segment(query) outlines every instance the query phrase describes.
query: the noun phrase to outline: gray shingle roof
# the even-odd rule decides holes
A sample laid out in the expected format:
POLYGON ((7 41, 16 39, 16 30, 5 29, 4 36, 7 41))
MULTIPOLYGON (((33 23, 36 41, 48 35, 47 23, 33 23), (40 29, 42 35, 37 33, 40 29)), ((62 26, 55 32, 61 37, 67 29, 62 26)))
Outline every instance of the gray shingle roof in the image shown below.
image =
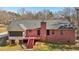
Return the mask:
MULTIPOLYGON (((8 27, 8 31, 17 31, 15 30, 19 31, 23 31, 23 29, 18 25, 21 24, 22 24, 28 29, 40 28, 40 23, 43 21, 41 20, 13 20, 9 25, 8 27)), ((70 24, 68 20, 59 19, 57 20, 43 20, 48 23, 46 23, 46 28, 49 29, 56 29, 60 27, 61 26, 65 25, 66 24, 70 24)))

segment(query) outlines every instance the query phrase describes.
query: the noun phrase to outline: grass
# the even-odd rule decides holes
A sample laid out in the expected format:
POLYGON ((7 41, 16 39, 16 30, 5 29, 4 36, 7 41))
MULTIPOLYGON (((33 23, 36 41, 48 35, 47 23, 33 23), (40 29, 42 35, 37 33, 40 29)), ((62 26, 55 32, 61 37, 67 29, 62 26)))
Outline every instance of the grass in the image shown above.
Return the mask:
POLYGON ((45 51, 49 50, 48 46, 46 45, 45 44, 45 43, 40 42, 36 42, 35 46, 33 48, 34 51, 45 51))
POLYGON ((19 45, 11 46, 7 45, 9 46, 4 46, 0 47, 0 51, 23 51, 23 50, 19 45))
POLYGON ((40 42, 36 42, 36 43, 33 48, 34 49, 25 49, 21 48, 21 46, 19 44, 14 46, 8 46, 10 45, 0 47, 0 51, 74 51, 79 50, 79 47, 77 47, 74 45, 61 44, 49 43, 40 42))
POLYGON ((34 51, 68 51, 79 50, 79 47, 77 47, 74 45, 62 44, 49 43, 47 43, 37 42, 33 48, 34 51))

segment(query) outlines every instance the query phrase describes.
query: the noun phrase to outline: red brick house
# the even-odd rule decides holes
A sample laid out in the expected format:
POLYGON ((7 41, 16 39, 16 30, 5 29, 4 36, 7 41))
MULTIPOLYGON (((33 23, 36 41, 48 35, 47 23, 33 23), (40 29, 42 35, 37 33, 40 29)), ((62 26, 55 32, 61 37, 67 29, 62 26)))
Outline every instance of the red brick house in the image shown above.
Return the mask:
POLYGON ((8 27, 9 39, 11 43, 11 44, 15 42, 15 40, 19 40, 20 43, 23 44, 28 48, 33 48, 34 43, 37 41, 49 42, 56 43, 71 43, 69 44, 74 43, 75 43, 75 30, 73 25, 71 24, 69 24, 71 23, 66 20, 60 19, 56 20, 58 19, 54 20, 46 20, 43 22, 40 20, 15 20, 10 23, 8 27))

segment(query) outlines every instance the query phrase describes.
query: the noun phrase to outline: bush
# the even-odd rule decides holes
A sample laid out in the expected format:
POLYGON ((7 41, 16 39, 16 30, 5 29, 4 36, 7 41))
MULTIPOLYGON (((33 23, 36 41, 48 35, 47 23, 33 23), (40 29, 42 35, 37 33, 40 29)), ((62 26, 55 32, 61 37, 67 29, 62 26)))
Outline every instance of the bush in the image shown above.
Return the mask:
POLYGON ((6 46, 7 44, 8 37, 4 37, 0 38, 0 46, 6 46))

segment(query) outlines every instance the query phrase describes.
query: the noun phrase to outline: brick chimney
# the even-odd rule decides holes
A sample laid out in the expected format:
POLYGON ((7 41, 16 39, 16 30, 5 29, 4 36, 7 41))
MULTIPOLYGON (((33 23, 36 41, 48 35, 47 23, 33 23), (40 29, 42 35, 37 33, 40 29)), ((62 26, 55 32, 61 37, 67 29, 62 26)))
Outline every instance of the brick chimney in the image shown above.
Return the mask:
POLYGON ((40 31, 41 40, 43 40, 43 42, 46 38, 46 22, 41 22, 41 26, 40 31))

